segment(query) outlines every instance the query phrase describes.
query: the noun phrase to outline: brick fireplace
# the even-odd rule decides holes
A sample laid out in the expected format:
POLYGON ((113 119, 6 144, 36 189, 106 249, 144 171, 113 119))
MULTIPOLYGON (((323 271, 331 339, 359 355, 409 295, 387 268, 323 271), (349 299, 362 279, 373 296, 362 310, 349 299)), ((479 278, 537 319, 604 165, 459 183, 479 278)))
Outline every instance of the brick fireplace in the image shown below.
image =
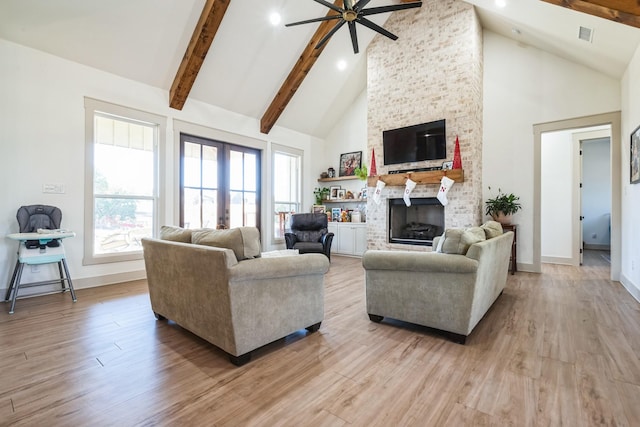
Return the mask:
MULTIPOLYGON (((454 184, 448 194, 449 203, 443 208, 445 228, 478 225, 482 219, 482 31, 479 20, 472 5, 454 0, 426 0, 421 8, 391 14, 384 27, 400 37, 394 43, 383 37, 376 37, 367 49, 368 78, 367 85, 367 150, 362 159, 370 165, 372 150, 375 150, 378 176, 397 170, 442 166, 442 159, 388 166, 383 164, 382 131, 443 119, 446 120, 447 160, 453 160, 456 135, 459 139, 465 181, 454 184)), ((428 246, 402 242, 390 242, 388 199, 402 199, 405 185, 388 185, 383 190, 379 205, 369 198, 367 210, 368 249, 404 248, 416 250, 431 250, 428 246)), ((437 196, 438 184, 418 184, 411 194, 412 200, 437 196)))
POLYGON ((431 197, 425 198, 415 198, 411 200, 411 206, 407 207, 403 199, 388 199, 388 216, 389 220, 388 227, 389 234, 388 238, 390 243, 398 243, 416 245, 431 246, 434 237, 441 235, 444 230, 445 219, 444 208, 437 198, 431 197))

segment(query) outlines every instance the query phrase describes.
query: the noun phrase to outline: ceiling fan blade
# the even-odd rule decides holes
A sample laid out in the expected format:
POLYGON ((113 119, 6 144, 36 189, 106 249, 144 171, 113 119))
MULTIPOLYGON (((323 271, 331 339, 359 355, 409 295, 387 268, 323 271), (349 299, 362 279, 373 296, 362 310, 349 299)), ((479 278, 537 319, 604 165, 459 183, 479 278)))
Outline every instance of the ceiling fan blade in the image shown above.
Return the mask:
POLYGON ((334 34, 347 22, 343 20, 342 20, 334 26, 318 43, 315 47, 315 49, 318 49, 322 47, 331 37, 334 34))
POLYGON ((353 10, 353 0, 343 0, 343 5, 345 10, 353 10))
POLYGON ((371 0, 360 0, 354 5, 354 9, 356 12, 360 12, 371 0))
POLYGON ((365 18, 362 17, 358 19, 358 22, 367 27, 393 40, 397 40, 398 37, 392 33, 388 31, 371 21, 365 18))
POLYGON ((343 16, 339 15, 330 15, 332 16, 327 16, 323 17, 300 21, 291 23, 285 24, 285 27, 287 27, 304 24, 316 22, 325 21, 336 19, 339 19, 343 16))
POLYGON ((348 22, 351 39, 353 48, 354 54, 358 54, 359 50, 357 38, 356 27, 355 22, 348 22))
POLYGON ((361 11, 361 15, 365 16, 401 10, 419 7, 423 6, 421 0, 419 2, 404 3, 395 5, 391 5, 366 9, 361 11))
POLYGON ((342 13, 343 11, 343 9, 341 9, 333 4, 328 2, 324 0, 313 0, 337 12, 342 13))

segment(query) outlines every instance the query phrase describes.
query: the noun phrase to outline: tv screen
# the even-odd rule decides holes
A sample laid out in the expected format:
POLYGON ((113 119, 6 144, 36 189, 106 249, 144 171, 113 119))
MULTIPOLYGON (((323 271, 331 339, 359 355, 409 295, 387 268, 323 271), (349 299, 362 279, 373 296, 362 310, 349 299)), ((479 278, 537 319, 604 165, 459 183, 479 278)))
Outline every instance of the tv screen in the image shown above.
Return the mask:
POLYGON ((436 121, 392 130, 383 131, 383 156, 385 165, 414 162, 439 159, 446 159, 446 142, 445 119, 436 121))

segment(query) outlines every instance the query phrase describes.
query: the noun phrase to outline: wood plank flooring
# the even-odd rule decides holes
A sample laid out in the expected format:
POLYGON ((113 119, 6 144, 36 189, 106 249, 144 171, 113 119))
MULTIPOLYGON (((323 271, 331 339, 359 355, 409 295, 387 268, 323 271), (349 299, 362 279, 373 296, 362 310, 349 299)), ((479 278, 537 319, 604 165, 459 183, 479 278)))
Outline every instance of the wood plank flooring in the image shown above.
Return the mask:
POLYGON ((507 288, 464 345, 454 344, 419 327, 386 320, 380 324, 370 322, 365 311, 363 272, 360 259, 335 256, 326 279, 325 320, 317 333, 300 332, 257 351, 251 363, 239 368, 232 366, 221 351, 170 322, 156 321, 151 311, 145 281, 77 291, 78 303, 72 304, 67 293, 19 300, 14 315, 8 315, 6 303, 0 311, 0 425, 26 426, 490 426, 640 426, 640 305, 619 284, 608 281, 608 263, 595 251, 586 255, 583 268, 545 265, 543 274, 518 273, 509 276, 507 288))

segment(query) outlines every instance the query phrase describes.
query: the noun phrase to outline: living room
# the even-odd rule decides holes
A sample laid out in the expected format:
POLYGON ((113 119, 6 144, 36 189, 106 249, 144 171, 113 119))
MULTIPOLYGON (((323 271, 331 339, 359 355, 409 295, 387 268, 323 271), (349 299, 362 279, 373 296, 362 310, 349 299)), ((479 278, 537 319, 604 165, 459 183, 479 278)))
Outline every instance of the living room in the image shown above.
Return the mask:
MULTIPOLYGON (((303 153, 303 206, 310 211, 318 176, 329 167, 336 166, 341 153, 362 151, 364 164, 369 166, 371 151, 382 154, 380 132, 385 129, 445 118, 448 122, 448 155, 452 157, 455 134, 460 137, 465 183, 454 184, 450 192, 453 207, 470 206, 451 226, 479 225, 484 219, 481 207, 490 194, 488 187, 502 187, 519 195, 524 209, 518 214, 519 231, 518 266, 523 271, 536 272, 536 202, 534 125, 620 112, 620 128, 612 132, 618 144, 616 176, 619 187, 618 215, 612 215, 612 232, 620 237, 612 251, 612 273, 633 297, 640 300, 640 231, 633 220, 640 204, 639 186, 629 184, 629 136, 640 123, 640 50, 635 46, 631 58, 618 76, 608 74, 482 28, 471 3, 450 1, 446 2, 425 2, 418 17, 427 21, 423 27, 435 28, 432 21, 441 21, 442 27, 425 34, 406 23, 415 19, 415 12, 408 11, 392 15, 386 24, 403 39, 428 44, 451 36, 460 37, 458 51, 450 52, 438 63, 437 72, 452 79, 443 86, 454 102, 440 105, 424 92, 433 83, 427 80, 415 94, 425 108, 413 108, 414 99, 405 94, 393 100, 405 103, 407 111, 395 104, 385 111, 379 104, 394 93, 389 79, 397 81, 397 91, 408 92, 415 82, 416 69, 407 67, 407 74, 381 78, 376 72, 404 54, 402 46, 376 37, 366 50, 368 85, 350 98, 349 107, 324 138, 276 125, 267 136, 259 131, 259 118, 246 116, 191 98, 182 112, 168 107, 168 89, 135 81, 1 38, 0 45, 2 98, 0 120, 3 138, 0 153, 4 165, 0 177, 3 183, 2 228, 5 235, 17 231, 16 210, 22 204, 43 203, 59 206, 63 212, 63 227, 75 230, 78 236, 65 242, 70 268, 78 290, 144 278, 144 266, 141 260, 89 265, 83 262, 85 247, 85 99, 90 98, 166 117, 166 129, 161 153, 163 196, 160 215, 163 224, 178 224, 179 137, 181 132, 262 150, 263 250, 283 249, 284 245, 273 241, 273 221, 266 214, 272 197, 270 155, 273 144, 298 149, 303 153), (63 184, 63 193, 43 194, 43 184, 63 184), (455 75, 441 69, 455 62, 455 75), (463 61, 463 53, 475 58, 475 64, 463 61), (465 78, 464 85, 453 86, 458 76, 465 78), (433 11, 443 19, 426 16, 433 11)), ((15 243, 4 239, 0 244, 0 253, 5 261, 0 268, 1 276, 7 284, 15 261, 15 243)), ((416 187, 415 195, 436 196, 436 185, 416 187)), ((369 201, 367 215, 374 219, 379 208, 369 201)), ((401 193, 403 187, 385 189, 390 197, 401 193)), ((379 174, 389 171, 378 156, 379 174)), ((422 64, 412 57, 407 62, 422 64)))

